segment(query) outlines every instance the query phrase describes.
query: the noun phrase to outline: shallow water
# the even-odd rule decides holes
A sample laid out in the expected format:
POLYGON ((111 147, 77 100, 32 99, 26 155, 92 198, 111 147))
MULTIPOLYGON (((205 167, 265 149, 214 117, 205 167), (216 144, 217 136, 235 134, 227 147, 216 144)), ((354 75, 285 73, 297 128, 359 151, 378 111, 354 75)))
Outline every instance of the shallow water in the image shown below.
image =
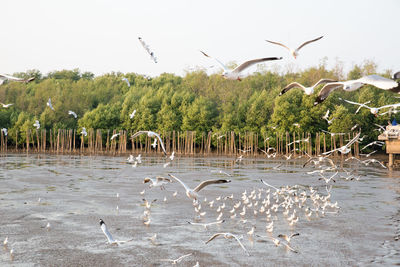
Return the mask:
MULTIPOLYGON (((298 232, 300 236, 293 238, 290 245, 300 252, 295 253, 274 245, 270 239, 255 237, 251 240, 246 233, 255 225, 255 234, 266 236, 265 227, 267 223, 265 216, 250 214, 250 208, 245 216, 247 223, 241 223, 239 215, 231 220, 229 211, 239 200, 245 190, 250 194, 253 189, 268 188, 260 182, 260 178, 277 187, 291 185, 313 186, 321 195, 327 195, 324 182, 317 173, 310 175, 305 172, 314 170, 311 166, 303 169, 304 158, 289 161, 256 159, 245 159, 238 165, 230 158, 177 158, 166 168, 162 168, 166 160, 161 157, 142 157, 142 162, 136 169, 126 162, 126 157, 31 155, 18 155, 0 156, 0 241, 8 235, 9 243, 8 249, 0 249, 0 265, 30 266, 34 265, 57 266, 109 266, 113 265, 148 266, 171 265, 159 259, 175 259, 184 254, 194 253, 181 262, 181 266, 193 266, 198 261, 200 266, 293 266, 353 266, 400 265, 400 172, 379 167, 344 163, 344 170, 356 170, 361 179, 349 181, 337 177, 331 191, 331 202, 338 202, 340 208, 338 213, 330 213, 307 220, 299 211, 299 222, 291 228, 280 211, 275 215, 273 236, 298 232), (225 203, 224 216, 225 222, 205 229, 200 226, 189 225, 186 221, 194 221, 196 216, 191 200, 187 198, 181 185, 175 182, 167 185, 164 191, 142 183, 144 177, 166 176, 171 172, 193 188, 204 179, 228 178, 232 180, 230 184, 211 185, 200 191, 202 210, 207 212, 201 222, 214 222, 218 215, 216 197, 234 195, 234 199, 220 200, 219 204, 225 203), (242 242, 252 256, 247 256, 235 240, 218 238, 206 245, 206 241, 216 232, 230 232, 243 236, 242 242), (100 218, 104 220, 116 240, 134 240, 120 246, 112 246, 107 243, 98 223, 100 218), (142 198, 149 200, 157 199, 151 209, 151 222, 149 227, 143 224, 142 216, 144 209, 142 198), (202 202, 205 198, 216 201, 213 208, 202 202), (233 175, 229 177, 211 170, 223 170, 233 175), (152 244, 148 238, 157 233, 156 245, 152 244), (14 249, 14 260, 10 261, 9 248, 14 249), (284 164, 277 170, 272 168, 280 163, 284 164), (45 226, 49 222, 51 226, 49 231, 45 226), (178 196, 171 196, 177 190, 178 196), (145 189, 144 195, 139 194, 145 189)), ((338 176, 346 174, 342 170, 338 176)))

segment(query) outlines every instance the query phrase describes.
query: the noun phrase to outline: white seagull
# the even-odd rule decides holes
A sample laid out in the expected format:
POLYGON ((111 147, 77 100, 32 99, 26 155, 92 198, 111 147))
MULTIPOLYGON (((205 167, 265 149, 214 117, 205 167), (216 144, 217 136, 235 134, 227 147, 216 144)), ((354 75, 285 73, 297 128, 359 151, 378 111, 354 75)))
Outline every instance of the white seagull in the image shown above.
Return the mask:
POLYGON ((393 88, 398 86, 398 83, 390 79, 385 78, 381 76, 373 74, 375 75, 370 75, 359 78, 359 79, 340 82, 334 82, 325 84, 319 93, 317 98, 314 103, 314 106, 324 101, 328 97, 330 93, 337 89, 342 89, 345 91, 354 91, 366 85, 372 85, 380 89, 389 90, 393 88))
POLYGON ((135 116, 136 112, 136 109, 129 115, 130 119, 131 119, 135 116))
POLYGON ((77 114, 73 111, 69 110, 68 113, 68 115, 70 115, 74 116, 75 120, 77 118, 77 114))
POLYGON ((208 180, 201 182, 198 186, 193 189, 190 188, 185 184, 178 178, 171 174, 168 174, 168 175, 176 180, 184 187, 186 191, 186 195, 191 199, 197 200, 196 199, 199 197, 198 192, 202 189, 208 185, 213 184, 228 183, 232 181, 230 180, 222 179, 212 180, 208 180))
POLYGON ((128 79, 124 77, 123 76, 122 81, 126 82, 127 86, 130 87, 130 83, 128 79))
POLYGON ((132 138, 136 138, 138 136, 143 134, 147 134, 149 136, 147 137, 153 138, 153 137, 158 139, 160 144, 161 144, 161 145, 164 155, 167 155, 164 145, 160 136, 160 135, 152 131, 140 131, 136 132, 133 136, 132 134, 132 138))
POLYGON ((141 44, 151 57, 152 60, 156 63, 157 63, 157 59, 154 54, 155 53, 151 51, 149 46, 143 41, 141 37, 138 37, 139 41, 141 44))
POLYGON ((32 77, 27 79, 19 78, 4 74, 0 74, 0 85, 3 84, 4 81, 7 80, 13 81, 20 82, 28 83, 36 79, 34 78, 36 77, 32 77))
POLYGON ((180 262, 185 258, 192 255, 192 253, 188 254, 187 254, 180 257, 176 259, 162 259, 159 261, 164 261, 171 262, 171 264, 175 265, 180 262))
POLYGON ((6 128, 2 128, 1 130, 4 134, 6 137, 8 134, 8 130, 6 128))
POLYGON ((218 221, 207 223, 202 223, 190 222, 188 221, 189 224, 193 225, 197 225, 202 226, 206 229, 208 229, 208 226, 219 224, 223 223, 224 222, 226 221, 224 220, 218 220, 218 221))
POLYGON ((114 239, 111 234, 108 230, 106 225, 102 219, 100 219, 100 223, 99 221, 102 230, 106 237, 108 241, 108 243, 114 245, 114 244, 119 245, 123 243, 129 242, 133 240, 133 239, 125 241, 121 241, 117 240, 114 239))
POLYGON ((144 178, 143 183, 147 183, 150 182, 149 188, 150 187, 158 187, 158 185, 161 189, 165 189, 164 186, 166 184, 173 181, 169 178, 161 177, 162 176, 157 176, 156 179, 155 179, 148 177, 144 178))
POLYGON ((115 135, 114 133, 110 139, 111 140, 112 140, 118 136, 120 135, 120 133, 116 133, 115 135))
MULTIPOLYGON (((267 61, 278 60, 282 59, 282 57, 270 57, 266 58, 263 58, 246 61, 234 69, 233 70, 229 69, 221 62, 218 59, 214 58, 221 66, 224 70, 225 71, 221 74, 225 79, 234 80, 241 80, 241 72, 252 65, 267 61)), ((204 56, 212 58, 208 55, 202 51, 200 51, 204 56)))
POLYGON ((85 136, 87 136, 87 132, 85 127, 82 127, 82 129, 81 134, 85 136))
POLYGON ((51 102, 51 98, 49 98, 47 102, 47 106, 51 107, 49 108, 52 109, 54 112, 54 109, 51 102))
POLYGON ((266 40, 267 42, 281 46, 289 50, 290 54, 296 59, 298 55, 299 50, 302 48, 306 45, 319 40, 324 37, 322 36, 318 37, 318 38, 307 41, 302 44, 297 48, 296 49, 292 49, 281 43, 272 41, 266 40))
POLYGON ((176 153, 173 151, 169 158, 170 158, 171 161, 173 161, 175 156, 174 154, 176 153))
POLYGON ((336 82, 336 80, 328 79, 320 79, 319 81, 312 86, 310 87, 306 87, 299 83, 295 82, 293 82, 288 85, 280 92, 280 96, 292 89, 295 88, 301 88, 307 96, 308 95, 312 95, 314 92, 314 90, 318 85, 331 82, 336 82))
POLYGON ((223 236, 226 239, 230 239, 234 238, 239 244, 241 247, 245 252, 248 256, 250 256, 249 252, 247 250, 241 242, 238 236, 235 235, 231 233, 217 233, 213 235, 209 240, 205 242, 207 244, 219 236, 223 236))
POLYGON ((326 155, 327 155, 332 153, 336 151, 338 151, 342 153, 342 154, 346 154, 350 152, 351 150, 351 145, 358 141, 358 140, 360 136, 360 131, 356 136, 345 145, 339 148, 329 151, 321 154, 326 155))
POLYGON ((32 125, 37 128, 35 129, 39 129, 40 128, 40 124, 38 120, 35 120, 35 123, 32 125))
POLYGON ((155 149, 157 145, 157 139, 154 139, 154 142, 150 145, 154 148, 152 149, 155 149))
POLYGON ((7 108, 13 105, 12 103, 6 104, 0 102, 0 104, 1 104, 3 108, 7 108))

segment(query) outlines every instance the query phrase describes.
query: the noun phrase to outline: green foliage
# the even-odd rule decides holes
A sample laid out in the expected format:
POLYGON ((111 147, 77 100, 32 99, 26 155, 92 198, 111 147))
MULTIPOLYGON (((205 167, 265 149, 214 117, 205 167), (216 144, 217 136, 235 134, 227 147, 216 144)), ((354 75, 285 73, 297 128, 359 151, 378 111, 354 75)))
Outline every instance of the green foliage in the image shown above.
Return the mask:
MULTIPOLYGON (((193 130, 200 134, 211 130, 223 133, 229 131, 241 132, 248 131, 259 133, 261 144, 267 136, 275 137, 276 132, 308 132, 313 133, 323 130, 334 132, 348 132, 354 124, 360 124, 363 133, 374 139, 379 133, 375 130, 375 123, 383 125, 394 118, 400 121, 399 115, 395 114, 375 117, 368 109, 363 108, 356 114, 357 106, 346 103, 340 98, 362 103, 370 101, 369 106, 376 107, 397 102, 392 93, 369 86, 353 92, 335 91, 322 103, 314 107, 313 102, 323 84, 317 88, 312 96, 304 95, 301 89, 294 89, 279 97, 279 91, 294 80, 309 87, 322 78, 339 79, 345 75, 339 63, 331 70, 327 69, 324 59, 319 66, 309 68, 297 73, 291 71, 281 74, 262 69, 239 82, 224 79, 218 74, 208 76, 204 70, 188 71, 184 77, 166 73, 152 79, 133 73, 110 73, 96 77, 90 72, 81 73, 79 69, 55 71, 44 75, 37 70, 30 70, 25 73, 17 73, 16 76, 25 78, 35 76, 36 80, 31 83, 6 82, 0 86, 0 101, 4 103, 15 103, 10 108, 0 108, 0 127, 9 128, 9 140, 15 139, 15 132, 19 131, 18 143, 25 142, 24 136, 27 129, 34 130, 33 124, 35 119, 39 119, 42 129, 77 129, 82 127, 98 129, 113 129, 167 131, 193 130), (330 119, 335 118, 330 126, 322 117, 329 108, 330 119), (55 111, 46 106, 47 98, 51 98, 55 111), (77 112, 78 120, 68 114, 69 110, 77 112), (127 78, 132 86, 128 87, 122 78, 127 78), (132 119, 128 116, 136 109, 136 114, 132 119), (299 123, 299 128, 293 124, 299 123)), ((355 65, 347 75, 348 79, 356 79, 367 74, 376 73, 377 65, 369 60, 360 65, 355 65)), ((385 76, 389 77, 390 71, 386 71, 385 76)))

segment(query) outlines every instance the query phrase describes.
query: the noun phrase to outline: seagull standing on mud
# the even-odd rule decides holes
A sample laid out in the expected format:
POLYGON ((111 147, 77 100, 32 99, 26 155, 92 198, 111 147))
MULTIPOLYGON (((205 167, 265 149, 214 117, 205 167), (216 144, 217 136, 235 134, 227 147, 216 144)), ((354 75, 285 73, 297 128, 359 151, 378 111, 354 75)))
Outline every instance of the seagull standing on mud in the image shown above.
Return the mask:
POLYGON ((115 240, 112 236, 110 232, 108 230, 106 225, 102 219, 101 218, 99 222, 101 227, 101 228, 108 241, 109 244, 114 245, 120 245, 120 244, 132 241, 134 239, 130 240, 124 241, 115 240))
MULTIPOLYGON (((237 80, 241 81, 241 72, 252 65, 267 61, 279 60, 283 58, 281 57, 269 57, 267 58, 263 58, 246 61, 234 69, 232 70, 226 67, 222 62, 215 58, 214 58, 218 63, 225 70, 222 74, 222 76, 226 79, 233 80, 237 80)), ((202 51, 200 51, 205 57, 213 58, 202 51)))

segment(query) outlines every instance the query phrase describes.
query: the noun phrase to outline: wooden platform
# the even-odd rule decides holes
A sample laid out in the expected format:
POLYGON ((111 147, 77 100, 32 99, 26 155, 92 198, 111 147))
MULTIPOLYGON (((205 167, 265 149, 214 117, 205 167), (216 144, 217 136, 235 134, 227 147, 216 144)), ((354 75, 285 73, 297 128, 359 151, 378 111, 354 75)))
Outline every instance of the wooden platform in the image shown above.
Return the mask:
POLYGON ((380 135, 378 136, 378 140, 383 141, 385 141, 386 147, 386 153, 389 154, 389 167, 392 167, 394 163, 395 154, 400 154, 400 125, 395 125, 397 126, 387 126, 385 131, 380 135))

